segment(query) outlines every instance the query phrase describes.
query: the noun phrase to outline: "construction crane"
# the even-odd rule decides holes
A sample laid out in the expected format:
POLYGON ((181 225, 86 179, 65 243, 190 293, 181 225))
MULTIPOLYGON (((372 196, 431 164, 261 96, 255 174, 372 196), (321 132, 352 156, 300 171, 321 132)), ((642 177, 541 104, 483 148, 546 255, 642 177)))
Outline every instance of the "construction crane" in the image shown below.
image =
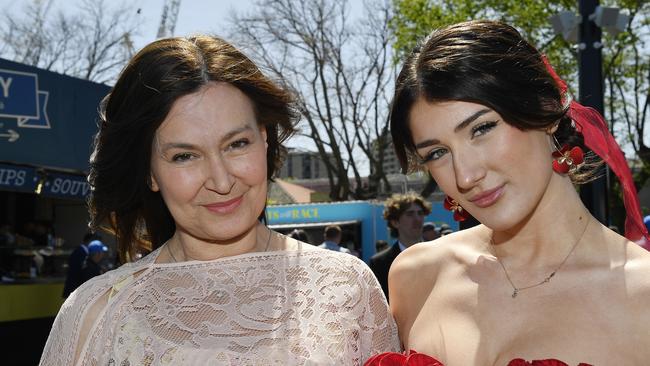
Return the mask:
POLYGON ((160 24, 158 31, 157 38, 169 37, 173 36, 177 20, 181 0, 165 0, 160 24))

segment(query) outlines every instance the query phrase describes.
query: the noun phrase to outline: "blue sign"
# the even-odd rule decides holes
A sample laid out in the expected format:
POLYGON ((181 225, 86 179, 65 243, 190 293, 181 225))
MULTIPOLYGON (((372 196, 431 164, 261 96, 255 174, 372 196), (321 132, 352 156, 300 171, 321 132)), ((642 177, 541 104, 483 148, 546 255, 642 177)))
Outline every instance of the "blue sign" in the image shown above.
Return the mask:
POLYGON ((37 74, 0 69, 0 117, 6 117, 20 119, 39 119, 40 107, 39 109, 38 86, 37 74))
POLYGON ((59 74, 6 60, 0 59, 0 163, 5 163, 43 168, 49 171, 58 170, 70 172, 78 172, 80 177, 88 171, 93 138, 97 131, 98 110, 100 102, 111 90, 108 86, 59 74))
POLYGON ((0 189, 6 190, 28 192, 33 192, 37 184, 36 172, 34 168, 6 165, 0 165, 0 189))
POLYGON ((45 91, 38 91, 39 109, 39 118, 19 118, 17 124, 18 122, 18 127, 27 128, 44 128, 49 129, 50 127, 49 120, 47 114, 47 104, 49 97, 49 93, 45 91))
POLYGON ((90 192, 90 187, 85 177, 87 176, 58 173, 42 169, 38 169, 31 167, 3 164, 0 164, 0 189, 10 191, 29 192, 42 195, 48 197, 72 199, 85 199, 90 192))
POLYGON ((45 196, 61 198, 69 198, 84 199, 90 192, 90 186, 85 176, 80 176, 54 173, 48 172, 46 176, 46 180, 42 189, 42 194, 45 196))

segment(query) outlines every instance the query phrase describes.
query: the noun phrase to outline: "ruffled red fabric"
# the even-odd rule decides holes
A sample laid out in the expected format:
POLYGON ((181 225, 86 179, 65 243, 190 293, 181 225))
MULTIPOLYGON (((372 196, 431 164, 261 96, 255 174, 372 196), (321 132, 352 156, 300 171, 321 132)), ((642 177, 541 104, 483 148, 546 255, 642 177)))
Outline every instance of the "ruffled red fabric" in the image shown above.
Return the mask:
MULTIPOLYGON (((508 363, 508 366, 569 366, 569 365, 561 361, 555 359, 535 360, 529 362, 523 359, 514 359, 508 363)), ((581 363, 577 366, 592 366, 591 364, 581 363)))
MULTIPOLYGON (((376 355, 367 360, 364 364, 364 366, 444 366, 441 362, 427 355, 411 350, 403 354, 401 353, 388 352, 376 355)), ((529 362, 523 359, 519 358, 509 362, 507 366, 569 366, 569 365, 561 361, 555 359, 535 360, 529 362)), ((576 366, 594 366, 586 363, 581 363, 576 366)))
MULTIPOLYGON (((623 190, 624 205, 627 213, 625 223, 625 236, 632 241, 637 241, 643 238, 650 239, 648 231, 643 222, 640 205, 631 172, 624 155, 615 139, 611 134, 607 125, 602 115, 594 109, 572 101, 567 115, 575 122, 577 131, 583 135, 585 145, 601 158, 617 176, 623 190)), ((556 82, 562 96, 566 99, 567 85, 557 74, 544 55, 543 60, 550 74, 556 82)))
POLYGON ((427 355, 410 350, 404 354, 392 352, 388 352, 376 355, 367 360, 364 364, 364 366, 444 366, 442 363, 427 355))

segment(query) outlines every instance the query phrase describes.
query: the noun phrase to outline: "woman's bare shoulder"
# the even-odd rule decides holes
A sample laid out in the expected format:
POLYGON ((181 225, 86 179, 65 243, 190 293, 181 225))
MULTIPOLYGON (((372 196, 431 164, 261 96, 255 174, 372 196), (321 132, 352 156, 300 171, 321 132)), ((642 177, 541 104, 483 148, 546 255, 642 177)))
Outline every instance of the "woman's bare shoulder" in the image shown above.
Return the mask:
MULTIPOLYGON (((625 274, 625 280, 628 293, 634 297, 637 296, 641 296, 644 300, 646 304, 650 304, 650 252, 633 242, 627 241, 624 246, 625 250, 625 258, 624 262, 625 274)), ((650 308, 647 312, 650 313, 650 308)))
POLYGON ((485 227, 481 225, 476 227, 452 233, 444 236, 432 241, 419 243, 408 248, 404 251, 396 258, 391 267, 391 272, 420 272, 425 268, 439 268, 449 265, 461 265, 469 261, 481 252, 481 248, 486 246, 480 244, 485 227))
POLYGON ((406 289, 409 291, 422 293, 429 292, 435 284, 439 274, 448 269, 459 266, 466 266, 476 261, 476 257, 480 255, 483 242, 480 238, 484 235, 485 227, 481 225, 477 227, 459 231, 429 242, 418 243, 408 248, 399 255, 392 264, 389 273, 389 292, 393 293, 391 288, 398 288, 402 291, 406 289))

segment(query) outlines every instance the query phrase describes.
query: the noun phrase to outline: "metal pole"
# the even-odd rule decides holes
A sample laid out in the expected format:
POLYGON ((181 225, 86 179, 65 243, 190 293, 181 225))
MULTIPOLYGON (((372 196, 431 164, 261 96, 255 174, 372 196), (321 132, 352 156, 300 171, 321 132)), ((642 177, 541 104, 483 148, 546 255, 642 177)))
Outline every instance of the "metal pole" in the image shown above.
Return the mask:
MULTIPOLYGON (((601 29, 595 23, 589 19, 589 15, 594 13, 599 0, 579 0, 579 7, 582 20, 580 27, 579 56, 579 100, 581 104, 592 107, 603 114, 604 109, 603 90, 601 29)), ((589 210, 601 223, 608 225, 608 189, 605 175, 592 182, 581 186, 580 195, 585 205, 589 210)))

